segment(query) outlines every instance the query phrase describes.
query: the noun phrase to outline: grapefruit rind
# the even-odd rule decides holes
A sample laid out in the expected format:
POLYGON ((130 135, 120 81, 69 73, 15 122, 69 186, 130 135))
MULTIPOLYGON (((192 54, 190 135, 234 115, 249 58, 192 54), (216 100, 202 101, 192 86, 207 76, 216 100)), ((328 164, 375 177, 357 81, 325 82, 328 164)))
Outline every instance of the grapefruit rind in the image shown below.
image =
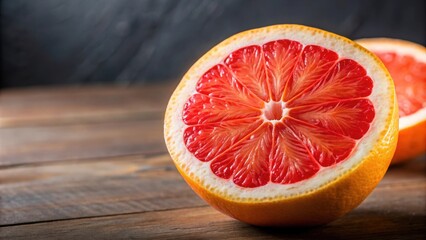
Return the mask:
MULTIPOLYGON (((388 72, 380 60, 370 52, 351 41, 340 36, 317 29, 298 25, 277 25, 269 27, 251 30, 237 34, 219 44, 206 54, 190 68, 173 94, 166 111, 165 122, 165 137, 167 147, 178 169, 193 189, 209 202, 219 199, 226 199, 226 201, 250 204, 283 201, 288 201, 305 195, 305 199, 337 186, 356 172, 358 182, 368 181, 362 192, 368 188, 370 192, 381 178, 389 165, 386 156, 393 154, 396 128, 394 124, 399 120, 395 116, 396 108, 393 83, 388 72), (236 186, 232 181, 220 178, 213 174, 207 164, 198 160, 187 149, 182 139, 183 133, 186 127, 182 120, 182 109, 187 99, 196 93, 195 88, 197 82, 204 73, 234 51, 248 45, 260 45, 272 41, 281 39, 288 39, 297 41, 305 45, 318 45, 338 53, 340 58, 346 58, 354 60, 363 66, 373 81, 373 90, 369 98, 373 104, 376 114, 369 130, 364 137, 360 139, 354 150, 354 154, 344 161, 331 167, 323 168, 312 178, 292 184, 279 184, 269 183, 263 186, 249 189, 236 186), (366 165, 378 172, 368 175, 358 173, 360 168, 365 168, 366 165), (377 152, 378 148, 386 152, 377 152)), ((353 201, 358 203, 368 195, 366 191, 353 201)), ((343 185, 354 184, 355 180, 347 180, 351 182, 343 185)), ((225 210, 216 204, 216 207, 223 211, 225 210)), ((231 210, 228 214, 234 215, 231 210)))

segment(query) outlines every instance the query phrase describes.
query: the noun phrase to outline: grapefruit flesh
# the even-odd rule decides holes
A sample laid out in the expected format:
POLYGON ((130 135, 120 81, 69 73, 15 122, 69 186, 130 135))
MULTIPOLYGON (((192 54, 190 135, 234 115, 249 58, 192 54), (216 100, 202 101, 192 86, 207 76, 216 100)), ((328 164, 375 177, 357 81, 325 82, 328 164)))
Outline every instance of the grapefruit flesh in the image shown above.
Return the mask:
POLYGON ((426 63, 419 62, 411 56, 407 55, 401 55, 394 52, 377 52, 376 54, 383 62, 389 71, 395 83, 396 90, 399 108, 400 117, 408 116, 426 107, 426 63))
POLYGON ((227 56, 222 63, 215 65, 202 76, 196 86, 196 92, 187 101, 183 110, 183 120, 187 127, 183 136, 186 147, 201 161, 210 163, 211 171, 217 176, 224 179, 231 179, 238 186, 251 188, 265 185, 270 182, 281 184, 290 184, 312 177, 322 168, 332 166, 346 159, 351 153, 360 138, 368 131, 375 114, 374 106, 368 98, 374 85, 362 66, 350 59, 340 59, 335 52, 316 45, 303 46, 299 42, 284 39, 238 49, 227 56))
POLYGON ((399 109, 400 122, 399 131, 399 139, 394 157, 391 164, 401 163, 426 153, 426 48, 417 44, 403 40, 380 38, 374 38, 370 39, 362 39, 357 41, 377 55, 382 61, 389 71, 394 81, 395 85, 399 109))
POLYGON ((327 223, 346 213, 361 203, 375 187, 386 171, 395 149, 397 139, 398 113, 393 83, 387 70, 377 57, 348 39, 322 30, 296 25, 278 25, 247 31, 233 36, 216 46, 197 61, 185 75, 171 97, 166 111, 164 131, 167 148, 179 172, 195 192, 212 206, 222 212, 247 223, 258 225, 313 225, 327 223))

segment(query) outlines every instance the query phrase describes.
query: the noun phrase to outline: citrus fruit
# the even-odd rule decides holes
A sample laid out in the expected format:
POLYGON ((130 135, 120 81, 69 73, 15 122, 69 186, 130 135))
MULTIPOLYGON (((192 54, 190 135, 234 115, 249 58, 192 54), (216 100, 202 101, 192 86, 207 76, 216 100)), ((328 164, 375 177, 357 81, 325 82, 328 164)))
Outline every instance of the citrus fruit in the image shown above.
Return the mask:
POLYGON ((242 32, 227 39, 202 56, 187 72, 172 95, 165 114, 164 132, 167 148, 178 170, 194 191, 212 206, 226 214, 244 222, 256 225, 276 226, 281 225, 313 225, 326 223, 346 213, 361 203, 378 183, 385 173, 393 155, 397 140, 398 112, 392 79, 384 66, 376 56, 348 39, 322 30, 298 25, 277 25, 242 32))
POLYGON ((394 81, 395 85, 399 109, 400 120, 399 121, 399 136, 396 150, 391 164, 401 163, 420 155, 426 153, 426 48, 420 45, 410 42, 402 40, 382 38, 360 39, 357 42, 377 55, 382 61, 389 71, 394 81))

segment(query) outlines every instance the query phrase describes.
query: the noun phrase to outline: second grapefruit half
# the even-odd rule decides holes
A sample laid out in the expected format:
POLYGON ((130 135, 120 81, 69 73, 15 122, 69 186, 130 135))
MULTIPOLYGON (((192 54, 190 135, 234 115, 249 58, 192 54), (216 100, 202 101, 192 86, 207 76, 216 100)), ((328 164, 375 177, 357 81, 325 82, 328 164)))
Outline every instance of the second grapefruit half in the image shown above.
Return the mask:
POLYGON ((358 39, 357 42, 377 55, 386 66, 394 80, 399 107, 400 120, 399 123, 399 138, 395 154, 392 161, 392 165, 404 162, 426 153, 426 47, 407 41, 395 39, 383 38, 358 39))

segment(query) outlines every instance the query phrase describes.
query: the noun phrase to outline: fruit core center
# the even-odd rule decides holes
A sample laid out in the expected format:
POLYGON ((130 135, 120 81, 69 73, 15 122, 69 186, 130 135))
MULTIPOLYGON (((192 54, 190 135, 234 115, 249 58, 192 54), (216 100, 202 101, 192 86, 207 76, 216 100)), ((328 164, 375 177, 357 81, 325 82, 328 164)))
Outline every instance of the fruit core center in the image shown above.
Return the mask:
POLYGON ((289 110, 285 107, 285 103, 281 101, 272 101, 265 103, 265 106, 263 110, 263 115, 264 119, 272 122, 276 121, 280 121, 281 119, 287 115, 288 111, 289 110))

